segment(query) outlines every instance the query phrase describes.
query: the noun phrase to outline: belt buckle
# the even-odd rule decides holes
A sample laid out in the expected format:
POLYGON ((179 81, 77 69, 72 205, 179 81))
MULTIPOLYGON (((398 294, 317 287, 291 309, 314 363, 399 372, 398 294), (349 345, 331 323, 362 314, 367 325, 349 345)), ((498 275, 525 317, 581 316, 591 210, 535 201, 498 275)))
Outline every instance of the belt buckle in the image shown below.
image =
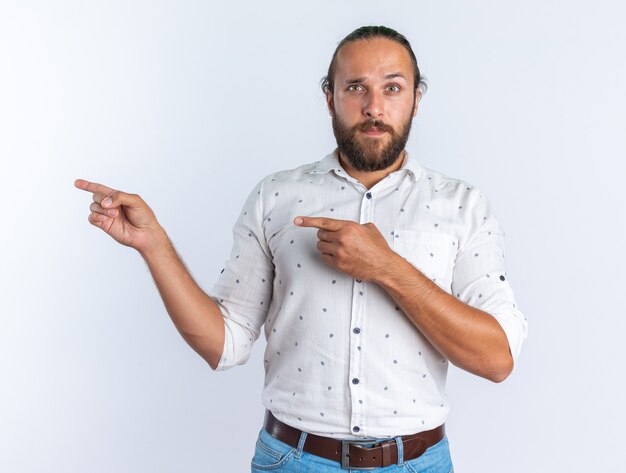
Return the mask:
POLYGON ((376 441, 366 440, 341 440, 341 448, 342 452, 341 459, 341 465, 342 469, 365 470, 372 470, 377 467, 363 467, 351 466, 349 463, 349 448, 351 444, 361 446, 361 445, 371 447, 376 445, 378 443, 376 441))

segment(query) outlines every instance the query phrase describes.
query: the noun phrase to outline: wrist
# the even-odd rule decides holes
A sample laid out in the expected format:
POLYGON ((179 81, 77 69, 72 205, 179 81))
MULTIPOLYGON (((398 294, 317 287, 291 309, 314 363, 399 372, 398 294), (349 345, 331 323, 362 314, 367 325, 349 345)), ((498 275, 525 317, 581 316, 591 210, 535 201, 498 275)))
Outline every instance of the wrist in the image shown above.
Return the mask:
POLYGON ((396 286, 395 282, 404 269, 406 264, 410 264, 407 260, 394 251, 390 251, 390 254, 382 259, 383 263, 380 268, 376 272, 372 281, 384 288, 390 288, 396 286))
POLYGON ((167 234, 163 228, 160 226, 146 234, 145 240, 142 245, 136 247, 136 249, 144 259, 149 260, 155 255, 161 254, 165 249, 172 245, 167 234))

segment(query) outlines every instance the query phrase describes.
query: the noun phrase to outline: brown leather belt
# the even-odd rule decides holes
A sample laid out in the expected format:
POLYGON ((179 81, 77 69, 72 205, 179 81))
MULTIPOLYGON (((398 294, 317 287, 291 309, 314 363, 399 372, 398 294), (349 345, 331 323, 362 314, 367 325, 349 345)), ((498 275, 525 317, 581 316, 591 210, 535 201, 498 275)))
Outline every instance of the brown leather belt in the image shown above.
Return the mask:
MULTIPOLYGON (((340 440, 308 433, 302 451, 342 463, 342 468, 359 469, 370 469, 392 465, 398 463, 398 453, 396 441, 392 439, 381 442, 366 440, 340 440)), ((444 424, 434 429, 401 437, 403 445, 403 460, 409 460, 419 457, 431 446, 442 440, 445 434, 445 426, 444 424)), ((302 431, 288 425, 276 419, 270 411, 266 410, 264 428, 275 438, 293 447, 297 447, 302 431)))

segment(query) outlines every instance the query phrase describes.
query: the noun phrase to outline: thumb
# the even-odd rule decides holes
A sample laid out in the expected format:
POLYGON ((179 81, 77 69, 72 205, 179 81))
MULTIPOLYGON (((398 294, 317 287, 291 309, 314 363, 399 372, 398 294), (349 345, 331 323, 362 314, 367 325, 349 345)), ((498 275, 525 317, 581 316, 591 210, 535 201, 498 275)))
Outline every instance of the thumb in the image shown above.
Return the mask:
POLYGON ((115 191, 109 195, 104 197, 101 202, 101 206, 105 209, 111 209, 123 207, 123 217, 134 227, 141 229, 153 229, 158 228, 159 224, 153 211, 140 196, 136 194, 132 194, 120 191, 115 191))
POLYGON ((101 200, 100 205, 105 208, 115 208, 121 205, 131 208, 137 208, 142 207, 143 201, 138 195, 134 194, 127 193, 120 191, 115 191, 107 196, 103 195, 101 200))

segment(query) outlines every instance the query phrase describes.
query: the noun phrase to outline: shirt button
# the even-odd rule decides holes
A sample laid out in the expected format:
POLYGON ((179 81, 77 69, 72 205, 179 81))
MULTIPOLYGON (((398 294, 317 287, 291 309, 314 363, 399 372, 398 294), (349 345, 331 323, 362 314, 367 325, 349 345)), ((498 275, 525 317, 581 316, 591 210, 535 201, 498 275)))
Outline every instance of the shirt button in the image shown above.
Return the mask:
POLYGON ((372 196, 371 192, 367 192, 366 195, 367 198, 370 199, 372 198, 372 196))
POLYGON ((358 334, 360 333, 360 328, 357 327, 353 329, 353 333, 358 334))
POLYGON ((359 432, 360 431, 360 427, 356 426, 354 426, 352 430, 355 432, 359 432))
POLYGON ((353 384, 357 384, 359 383, 359 379, 357 378, 353 378, 352 381, 353 384))

